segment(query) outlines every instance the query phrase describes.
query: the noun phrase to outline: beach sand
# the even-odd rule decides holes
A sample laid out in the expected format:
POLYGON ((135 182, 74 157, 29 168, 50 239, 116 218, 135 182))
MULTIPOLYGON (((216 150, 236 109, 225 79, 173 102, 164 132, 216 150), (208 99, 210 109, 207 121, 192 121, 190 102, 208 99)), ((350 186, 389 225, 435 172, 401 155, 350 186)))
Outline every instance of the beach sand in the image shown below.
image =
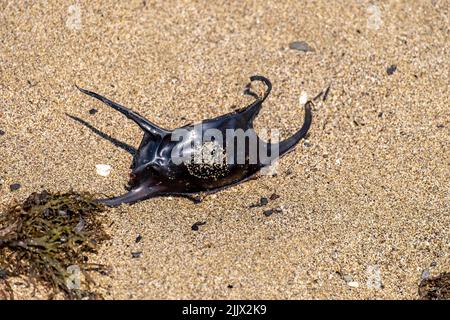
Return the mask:
MULTIPOLYGON (((66 115, 77 116, 110 136, 137 147, 143 133, 136 125, 102 103, 80 93, 74 85, 93 90, 136 111, 161 127, 173 128, 229 112, 253 101, 242 93, 251 75, 262 74, 271 80, 274 88, 255 123, 257 130, 278 128, 283 139, 297 130, 303 122, 304 113, 298 99, 304 93, 311 97, 332 84, 327 101, 315 104, 309 137, 279 161, 276 177, 266 175, 209 196, 197 204, 185 198, 157 198, 109 210, 107 216, 111 238, 90 261, 107 264, 113 269, 108 277, 93 273, 99 293, 110 299, 417 299, 420 279, 450 270, 449 161, 449 22, 447 1, 257 1, 220 4, 213 1, 120 1, 66 1, 3 1, 0 5, 0 131, 0 210, 38 190, 89 192, 120 196, 128 179, 131 156, 66 115), (288 48, 292 41, 306 41, 315 51, 306 53, 288 48), (275 193, 281 196, 262 207, 248 208, 262 198, 275 193), (96 164, 111 164, 111 174, 105 177, 96 174, 96 164), (273 207, 283 209, 267 217, 262 212, 273 207), (190 227, 197 222, 207 222, 195 231, 190 227), (10 191, 12 183, 20 183, 21 189, 10 191), (395 64, 397 68, 390 76, 386 69, 395 64), (133 258, 131 252, 143 252, 139 258, 133 258), (134 242, 139 233, 143 240, 134 242), (90 115, 92 107, 99 111, 90 115)), ((34 293, 18 281, 13 284, 19 298, 44 298, 45 293, 34 293)))

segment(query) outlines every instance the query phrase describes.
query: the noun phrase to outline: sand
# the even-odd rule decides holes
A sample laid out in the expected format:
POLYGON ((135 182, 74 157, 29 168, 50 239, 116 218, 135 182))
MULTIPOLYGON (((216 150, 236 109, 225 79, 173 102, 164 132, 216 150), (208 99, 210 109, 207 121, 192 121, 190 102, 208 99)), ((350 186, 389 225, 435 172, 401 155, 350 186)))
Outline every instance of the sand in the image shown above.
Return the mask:
MULTIPOLYGON (((263 176, 205 198, 199 205, 185 198, 158 198, 109 210, 108 219, 115 222, 108 230, 112 238, 91 260, 112 266, 111 276, 93 275, 106 299, 418 299, 418 284, 427 271, 431 276, 450 270, 449 245, 450 218, 449 213, 449 34, 448 1, 256 1, 240 3, 141 1, 113 2, 105 1, 3 1, 0 5, 0 130, 5 131, 0 137, 0 209, 44 188, 54 191, 74 190, 119 195, 128 179, 131 156, 66 115, 76 116, 113 137, 136 147, 142 136, 139 128, 131 121, 75 89, 74 84, 95 91, 136 110, 162 127, 173 128, 228 112, 253 100, 241 93, 250 76, 258 73, 269 78, 275 86, 255 123, 258 129, 278 128, 286 138, 304 122, 299 99, 306 92, 310 97, 332 84, 328 100, 315 106, 313 124, 308 139, 280 161, 276 176, 263 176), (306 41, 315 51, 305 52, 288 49, 292 41, 306 41), (248 207, 273 193, 281 196, 261 208, 248 207), (112 173, 106 177, 96 174, 96 164, 110 164, 112 173), (283 208, 267 217, 262 213, 270 208, 283 208), (22 188, 11 192, 9 185, 20 182, 22 188), (190 228, 195 222, 207 222, 194 231, 190 228), (398 67, 392 75, 386 73, 391 64, 398 67), (142 251, 140 258, 131 258, 134 251, 142 251), (143 239, 135 244, 138 233, 143 239), (92 107, 99 111, 90 115, 92 107)), ((23 299, 43 297, 23 287, 23 299)))

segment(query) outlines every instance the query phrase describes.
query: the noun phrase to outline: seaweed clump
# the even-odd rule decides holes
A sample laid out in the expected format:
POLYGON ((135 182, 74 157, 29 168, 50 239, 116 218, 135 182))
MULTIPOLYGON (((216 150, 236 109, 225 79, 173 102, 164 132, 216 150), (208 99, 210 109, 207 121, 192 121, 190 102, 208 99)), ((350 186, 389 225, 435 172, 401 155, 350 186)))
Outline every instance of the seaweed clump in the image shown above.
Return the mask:
POLYGON ((107 272, 107 268, 102 265, 89 263, 86 254, 97 252, 98 245, 103 241, 109 238, 102 225, 99 213, 105 210, 105 206, 95 201, 93 196, 87 193, 50 193, 45 190, 39 193, 33 193, 22 203, 11 206, 4 214, 0 215, 0 284, 3 283, 11 299, 15 298, 12 289, 7 279, 11 276, 24 276, 36 289, 36 282, 50 289, 49 299, 53 298, 57 293, 62 293, 67 299, 100 299, 100 295, 90 291, 91 286, 94 282, 87 272, 92 271, 107 272), (81 290, 82 285, 89 290, 81 290))
POLYGON ((422 280, 419 286, 419 293, 420 299, 425 300, 450 300, 450 272, 445 272, 432 278, 422 280))

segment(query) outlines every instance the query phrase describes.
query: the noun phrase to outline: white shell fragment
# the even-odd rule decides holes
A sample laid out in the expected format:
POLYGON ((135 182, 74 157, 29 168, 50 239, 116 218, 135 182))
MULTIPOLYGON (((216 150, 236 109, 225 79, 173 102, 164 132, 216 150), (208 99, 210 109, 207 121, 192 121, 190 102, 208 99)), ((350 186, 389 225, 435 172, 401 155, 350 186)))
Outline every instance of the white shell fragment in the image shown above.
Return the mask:
POLYGON ((359 287, 359 283, 355 281, 350 281, 352 282, 348 282, 347 285, 354 288, 358 288, 359 287))
POLYGON ((97 164, 96 166, 96 170, 97 174, 98 174, 105 177, 109 175, 111 171, 111 166, 106 164, 97 164))
POLYGON ((304 91, 302 91, 299 99, 300 105, 303 105, 301 106, 305 105, 308 100, 308 94, 304 91))

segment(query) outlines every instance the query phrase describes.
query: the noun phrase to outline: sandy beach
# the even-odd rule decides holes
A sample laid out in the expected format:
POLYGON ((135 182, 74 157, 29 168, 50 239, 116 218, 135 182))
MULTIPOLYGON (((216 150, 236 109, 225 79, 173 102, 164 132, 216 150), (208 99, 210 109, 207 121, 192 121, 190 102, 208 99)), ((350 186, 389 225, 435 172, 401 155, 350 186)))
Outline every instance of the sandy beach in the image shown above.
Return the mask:
MULTIPOLYGON (((0 10, 0 211, 39 190, 88 192, 113 196, 125 193, 132 156, 67 115, 81 119, 93 127, 136 148, 143 135, 138 126, 104 104, 79 92, 74 85, 95 91, 134 110, 160 126, 171 129, 227 113, 254 101, 242 92, 251 75, 263 75, 272 81, 274 87, 255 123, 256 130, 279 128, 282 138, 288 137, 302 125, 304 114, 299 98, 314 96, 331 84, 328 100, 315 104, 310 134, 294 150, 279 161, 275 176, 265 175, 206 197, 200 204, 180 197, 160 197, 108 210, 106 217, 110 238, 89 261, 110 265, 110 275, 92 274, 99 292, 107 299, 417 299, 420 280, 450 271, 449 152, 450 131, 449 84, 449 1, 251 1, 223 3, 216 1, 1 1, 0 10), (288 47, 293 41, 305 41, 312 50, 305 52, 288 47), (111 173, 105 177, 96 173, 96 164, 111 165, 111 173), (274 195, 265 206, 250 206, 274 195), (268 217, 264 210, 277 209, 268 217)), ((12 284, 18 298, 45 299, 45 291, 33 293, 19 279, 12 284)))

